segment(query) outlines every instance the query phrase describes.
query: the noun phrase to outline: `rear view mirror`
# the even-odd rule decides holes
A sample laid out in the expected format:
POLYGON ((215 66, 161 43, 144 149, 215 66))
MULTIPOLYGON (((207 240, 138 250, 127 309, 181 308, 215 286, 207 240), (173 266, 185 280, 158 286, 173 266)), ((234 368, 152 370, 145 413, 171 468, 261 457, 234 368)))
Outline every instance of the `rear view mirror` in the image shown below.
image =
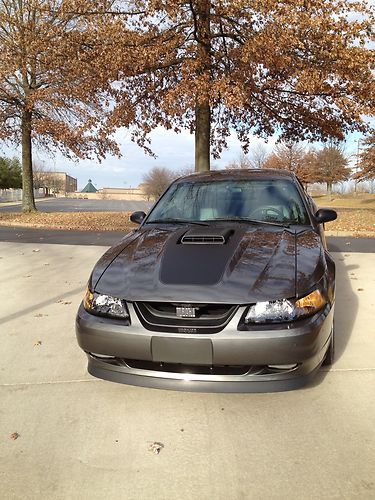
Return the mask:
POLYGON ((140 224, 142 223, 146 216, 145 212, 141 211, 135 211, 137 212, 133 212, 130 216, 130 220, 135 223, 140 224))
POLYGON ((315 214, 315 221, 320 224, 336 220, 337 216, 337 212, 331 209, 323 208, 318 210, 315 214))

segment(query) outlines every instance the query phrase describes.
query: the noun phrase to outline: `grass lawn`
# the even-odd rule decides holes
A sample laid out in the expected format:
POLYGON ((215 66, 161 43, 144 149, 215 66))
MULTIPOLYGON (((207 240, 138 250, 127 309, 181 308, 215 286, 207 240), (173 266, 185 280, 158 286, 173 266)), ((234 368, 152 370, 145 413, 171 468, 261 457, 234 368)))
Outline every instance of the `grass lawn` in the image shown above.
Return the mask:
POLYGON ((331 198, 329 195, 313 195, 313 198, 316 204, 320 207, 344 208, 357 209, 375 209, 375 194, 361 193, 355 195, 351 194, 347 195, 341 195, 334 193, 331 198))
POLYGON ((11 226, 17 226, 43 228, 73 230, 104 231, 123 231, 127 232, 136 227, 129 219, 130 212, 52 212, 48 213, 42 212, 38 212, 30 214, 16 213, 8 213, 2 212, 0 215, 0 225, 11 226))

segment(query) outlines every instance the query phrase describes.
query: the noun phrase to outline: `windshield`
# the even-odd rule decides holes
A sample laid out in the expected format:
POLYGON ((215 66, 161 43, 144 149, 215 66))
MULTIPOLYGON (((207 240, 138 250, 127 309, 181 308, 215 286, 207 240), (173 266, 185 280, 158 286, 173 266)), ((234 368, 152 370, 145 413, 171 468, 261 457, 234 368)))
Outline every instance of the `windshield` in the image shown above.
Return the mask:
POLYGON ((146 222, 182 220, 187 221, 206 221, 228 219, 243 219, 290 224, 309 224, 309 220, 301 197, 294 183, 288 180, 280 179, 246 179, 244 180, 233 180, 207 181, 198 182, 193 180, 173 184, 159 201, 150 215, 146 222))

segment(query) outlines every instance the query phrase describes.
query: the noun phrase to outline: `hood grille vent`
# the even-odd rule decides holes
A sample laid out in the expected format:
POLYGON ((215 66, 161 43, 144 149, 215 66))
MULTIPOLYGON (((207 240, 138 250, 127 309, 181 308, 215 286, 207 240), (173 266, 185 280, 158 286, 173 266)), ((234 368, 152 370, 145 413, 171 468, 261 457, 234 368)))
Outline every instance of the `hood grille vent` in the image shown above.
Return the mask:
POLYGON ((219 230, 221 229, 214 229, 200 228, 198 229, 192 229, 188 231, 184 234, 180 240, 181 244, 221 245, 225 244, 232 231, 227 229, 219 230))
POLYGON ((200 236, 184 235, 181 240, 182 245, 183 244, 224 244, 225 240, 223 236, 208 236, 210 235, 204 236, 200 236))

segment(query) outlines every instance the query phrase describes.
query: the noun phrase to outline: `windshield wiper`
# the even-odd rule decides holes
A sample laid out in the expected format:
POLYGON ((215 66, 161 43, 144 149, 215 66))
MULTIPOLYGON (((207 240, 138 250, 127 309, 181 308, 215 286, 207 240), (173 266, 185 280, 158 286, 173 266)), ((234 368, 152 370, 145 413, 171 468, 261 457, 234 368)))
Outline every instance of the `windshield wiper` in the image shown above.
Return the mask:
POLYGON ((222 217, 213 219, 209 219, 210 222, 220 221, 239 222, 244 222, 254 224, 265 225, 269 225, 289 228, 291 224, 289 224, 278 222, 267 221, 257 220, 245 217, 240 217, 230 216, 228 217, 222 217))
POLYGON ((145 222, 148 223, 155 223, 176 224, 188 224, 195 225, 208 226, 210 225, 206 222, 202 221, 194 221, 182 219, 172 218, 167 218, 163 219, 155 219, 145 222))

